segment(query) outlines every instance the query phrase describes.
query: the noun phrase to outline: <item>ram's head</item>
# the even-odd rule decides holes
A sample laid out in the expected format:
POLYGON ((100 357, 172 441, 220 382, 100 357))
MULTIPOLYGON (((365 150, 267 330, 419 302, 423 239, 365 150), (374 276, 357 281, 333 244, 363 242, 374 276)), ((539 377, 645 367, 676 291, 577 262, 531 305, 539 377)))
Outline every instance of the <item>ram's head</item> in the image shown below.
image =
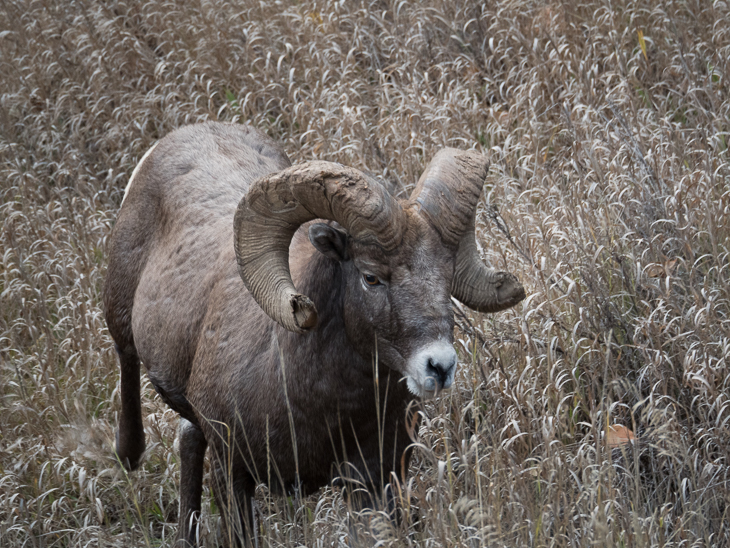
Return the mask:
POLYGON ((304 333, 317 327, 317 312, 311 300, 295 290, 289 269, 288 247, 295 232, 304 223, 318 218, 335 222, 313 224, 308 231, 311 242, 324 255, 341 263, 345 294, 343 319, 349 340, 368 358, 376 349, 379 361, 404 375, 413 394, 425 396, 452 385, 457 361, 453 345, 453 317, 451 296, 475 310, 492 313, 514 305, 526 296, 523 287, 512 274, 490 270, 480 261, 475 241, 475 213, 488 167, 486 159, 478 153, 444 149, 431 161, 408 201, 397 201, 377 182, 357 170, 326 162, 313 162, 295 166, 258 180, 240 203, 235 218, 235 245, 240 274, 253 296, 266 313, 289 331, 304 333))

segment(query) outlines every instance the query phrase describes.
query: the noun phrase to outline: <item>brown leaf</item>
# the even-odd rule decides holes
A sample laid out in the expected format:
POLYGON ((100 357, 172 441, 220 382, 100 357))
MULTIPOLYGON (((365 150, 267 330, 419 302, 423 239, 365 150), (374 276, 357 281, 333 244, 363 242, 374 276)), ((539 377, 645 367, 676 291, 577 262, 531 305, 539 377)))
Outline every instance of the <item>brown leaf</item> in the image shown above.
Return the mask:
POLYGON ((670 276, 677 262, 677 258, 674 258, 669 260, 664 264, 664 267, 665 273, 670 276))
POLYGON ((607 446, 610 448, 615 448, 632 442, 636 439, 634 433, 626 427, 618 424, 608 426, 607 439, 607 446))
POLYGON ((648 277, 653 278, 665 277, 671 275, 674 268, 677 262, 677 258, 667 260, 665 263, 651 263, 645 267, 645 272, 648 277))
POLYGON ((666 276, 665 270, 663 265, 659 263, 651 263, 645 268, 645 272, 648 277, 653 278, 657 278, 666 276))

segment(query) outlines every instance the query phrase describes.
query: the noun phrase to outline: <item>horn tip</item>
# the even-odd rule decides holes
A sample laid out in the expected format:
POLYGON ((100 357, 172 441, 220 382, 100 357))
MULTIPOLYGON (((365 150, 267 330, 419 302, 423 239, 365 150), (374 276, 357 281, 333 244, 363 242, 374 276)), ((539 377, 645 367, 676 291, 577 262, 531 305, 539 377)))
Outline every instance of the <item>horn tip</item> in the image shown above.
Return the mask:
POLYGON ((294 294, 290 300, 291 312, 298 332, 303 333, 309 331, 317 325, 318 316, 315 305, 307 296, 299 294, 294 294))
POLYGON ((511 308, 526 298, 526 291, 515 275, 507 272, 499 271, 492 274, 492 281, 485 284, 478 288, 463 285, 452 290, 452 294, 465 305, 477 311, 487 313, 496 313, 511 308))
POLYGON ((504 276, 499 284, 497 289, 499 308, 504 309, 514 306, 521 301, 526 298, 526 292, 523 285, 520 282, 513 274, 505 272, 499 272, 504 276))

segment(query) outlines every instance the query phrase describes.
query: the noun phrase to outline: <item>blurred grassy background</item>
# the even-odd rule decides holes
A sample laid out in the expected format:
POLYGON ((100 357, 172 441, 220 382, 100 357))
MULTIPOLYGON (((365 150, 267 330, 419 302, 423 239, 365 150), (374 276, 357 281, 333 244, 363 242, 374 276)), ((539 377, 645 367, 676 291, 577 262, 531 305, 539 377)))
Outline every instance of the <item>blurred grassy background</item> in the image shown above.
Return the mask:
MULTIPOLYGON (((730 232, 730 5, 719 0, 549 2, 537 0, 387 2, 121 1, 3 0, 0 11, 0 546, 167 546, 176 529, 179 470, 174 443, 177 420, 145 382, 143 401, 149 448, 141 470, 127 476, 112 461, 111 450, 118 409, 116 359, 100 308, 106 244, 129 174, 148 147, 175 127, 208 119, 251 123, 281 142, 294 161, 325 159, 372 171, 406 194, 436 150, 445 145, 483 150, 493 163, 476 223, 485 261, 518 274, 530 295, 519 307, 490 317, 457 310, 460 371, 454 391, 426 404, 408 484, 400 487, 407 519, 395 525, 375 512, 359 519, 361 540, 382 546, 730 546, 730 270, 728 252, 730 232), (604 436, 609 424, 623 424, 637 435, 637 443, 615 447, 604 436)), ((327 488, 305 501, 273 498, 260 488, 260 546, 348 546, 351 530, 340 492, 327 488)), ((212 546, 218 514, 206 486, 201 535, 212 546)))

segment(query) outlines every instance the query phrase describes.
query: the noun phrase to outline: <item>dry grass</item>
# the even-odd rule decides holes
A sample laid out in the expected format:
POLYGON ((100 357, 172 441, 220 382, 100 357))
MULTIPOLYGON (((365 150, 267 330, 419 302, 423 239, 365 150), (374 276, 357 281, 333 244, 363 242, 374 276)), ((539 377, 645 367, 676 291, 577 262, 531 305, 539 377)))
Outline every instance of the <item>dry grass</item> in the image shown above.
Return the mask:
MULTIPOLYGON (((360 519, 360 538, 384 546, 730 546, 730 152, 730 8, 728 2, 703 0, 556 2, 534 0, 389 2, 101 1, 6 0, 0 4, 0 499, 0 546, 165 546, 175 533, 179 471, 173 443, 177 419, 145 384, 143 397, 149 448, 141 470, 127 477, 110 459, 118 408, 116 360, 100 309, 99 295, 105 268, 105 246, 127 179, 137 160, 155 140, 179 125, 209 119, 249 122, 281 141, 294 160, 327 159, 370 170, 406 193, 438 146, 484 149, 493 163, 477 228, 487 261, 518 273, 531 294, 520 307, 497 315, 459 314, 458 345, 462 366, 456 389, 438 401, 425 403, 409 483, 400 487, 407 520, 396 526, 375 513, 360 519), (601 435, 614 422, 635 431, 639 443, 612 450, 601 435)), ((352 531, 340 492, 327 489, 304 501, 272 498, 261 488, 260 543, 266 546, 347 545, 352 531)), ((202 536, 211 545, 218 517, 206 487, 202 536)))

